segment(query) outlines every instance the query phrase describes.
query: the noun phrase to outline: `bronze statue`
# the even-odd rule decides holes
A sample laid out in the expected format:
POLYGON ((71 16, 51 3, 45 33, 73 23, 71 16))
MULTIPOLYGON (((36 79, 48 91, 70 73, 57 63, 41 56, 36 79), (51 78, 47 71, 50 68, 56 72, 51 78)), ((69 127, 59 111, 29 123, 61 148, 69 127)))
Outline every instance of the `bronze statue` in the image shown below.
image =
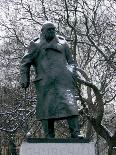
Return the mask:
POLYGON ((42 123, 46 139, 47 138, 53 138, 55 137, 54 126, 54 121, 60 119, 67 119, 72 139, 73 138, 78 138, 78 137, 80 133, 78 119, 78 112, 77 105, 75 97, 75 88, 73 82, 73 71, 70 70, 73 69, 74 63, 72 56, 70 52, 69 47, 65 39, 61 36, 57 36, 55 32, 55 28, 54 24, 50 22, 46 22, 42 27, 41 32, 40 39, 37 44, 37 39, 31 42, 29 48, 28 53, 22 58, 21 65, 21 84, 22 88, 26 88, 29 86, 30 78, 30 68, 32 64, 34 68, 36 76, 34 81, 36 89, 37 96, 36 115, 38 120, 42 121, 42 123))

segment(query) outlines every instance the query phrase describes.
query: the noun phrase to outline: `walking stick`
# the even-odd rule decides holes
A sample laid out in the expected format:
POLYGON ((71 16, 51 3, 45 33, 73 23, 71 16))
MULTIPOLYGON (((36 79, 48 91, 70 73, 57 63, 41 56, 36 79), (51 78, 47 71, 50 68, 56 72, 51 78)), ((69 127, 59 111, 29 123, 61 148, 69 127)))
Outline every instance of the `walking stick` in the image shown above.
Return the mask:
POLYGON ((26 93, 26 89, 25 87, 25 91, 24 94, 25 92, 24 97, 24 109, 25 111, 24 116, 25 124, 25 128, 24 132, 25 130, 25 136, 27 133, 27 127, 28 129, 27 124, 27 118, 26 114, 27 108, 26 107, 27 97, 26 93))

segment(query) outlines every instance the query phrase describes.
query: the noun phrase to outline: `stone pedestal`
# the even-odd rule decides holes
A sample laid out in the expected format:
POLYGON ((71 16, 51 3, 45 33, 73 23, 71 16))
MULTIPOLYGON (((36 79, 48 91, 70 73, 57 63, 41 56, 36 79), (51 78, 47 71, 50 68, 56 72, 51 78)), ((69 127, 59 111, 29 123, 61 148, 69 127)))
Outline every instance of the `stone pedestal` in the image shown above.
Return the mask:
POLYGON ((79 140, 73 139, 30 139, 22 143, 20 150, 20 155, 95 155, 95 148, 94 143, 89 143, 85 140, 86 141, 81 140, 79 143, 79 140))

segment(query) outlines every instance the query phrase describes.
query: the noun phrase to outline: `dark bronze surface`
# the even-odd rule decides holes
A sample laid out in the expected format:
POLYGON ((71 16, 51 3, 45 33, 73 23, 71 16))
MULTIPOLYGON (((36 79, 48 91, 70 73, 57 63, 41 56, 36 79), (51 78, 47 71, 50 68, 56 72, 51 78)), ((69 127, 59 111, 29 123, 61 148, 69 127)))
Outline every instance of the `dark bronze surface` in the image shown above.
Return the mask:
POLYGON ((60 138, 62 139, 58 138, 60 139, 55 139, 54 137, 54 139, 40 138, 28 138, 25 140, 29 143, 89 143, 89 140, 84 138, 85 139, 81 138, 77 138, 79 139, 75 138, 76 139, 72 138, 64 139, 60 138))
POLYGON ((73 78, 73 70, 74 62, 68 45, 66 41, 63 37, 59 36, 56 36, 55 31, 55 27, 52 23, 48 22, 48 23, 44 24, 41 30, 40 40, 35 39, 35 40, 31 42, 29 47, 28 52, 22 59, 21 64, 21 84, 22 88, 26 88, 29 86, 30 80, 30 67, 33 66, 35 70, 35 74, 36 76, 34 81, 36 90, 37 97, 36 114, 38 120, 45 120, 54 119, 65 118, 73 116, 73 117, 78 115, 77 102, 76 104, 75 94, 75 90, 73 78))

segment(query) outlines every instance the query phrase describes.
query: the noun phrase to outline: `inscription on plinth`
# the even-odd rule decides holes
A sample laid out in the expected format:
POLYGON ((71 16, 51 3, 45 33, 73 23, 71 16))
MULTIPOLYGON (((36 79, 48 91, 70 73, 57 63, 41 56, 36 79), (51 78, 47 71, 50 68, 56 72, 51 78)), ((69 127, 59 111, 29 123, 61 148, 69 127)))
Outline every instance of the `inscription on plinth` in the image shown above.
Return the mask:
POLYGON ((95 155, 95 148, 94 143, 33 143, 23 142, 20 149, 20 155, 95 155))

